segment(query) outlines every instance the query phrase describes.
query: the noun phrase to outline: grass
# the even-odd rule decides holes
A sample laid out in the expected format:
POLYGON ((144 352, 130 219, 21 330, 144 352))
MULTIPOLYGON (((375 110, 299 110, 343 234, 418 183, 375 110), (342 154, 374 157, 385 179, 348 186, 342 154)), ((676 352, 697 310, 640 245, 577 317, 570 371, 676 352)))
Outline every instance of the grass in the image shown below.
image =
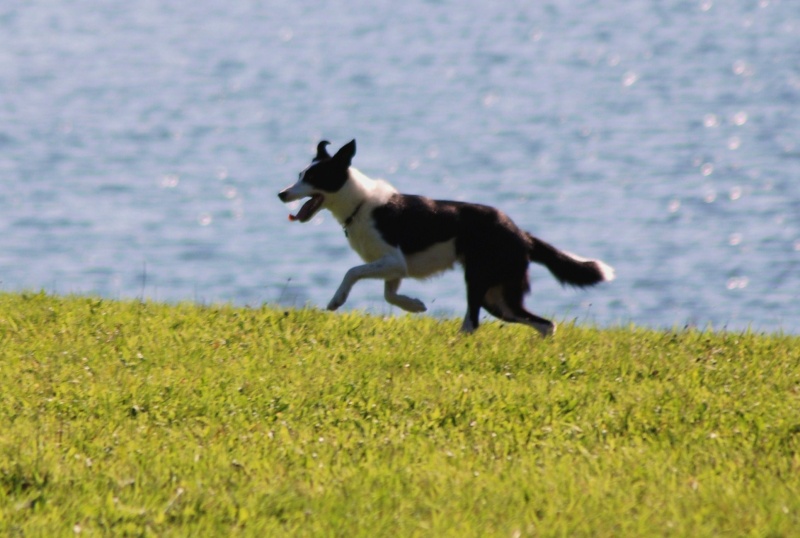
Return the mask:
POLYGON ((555 338, 543 340, 526 328, 487 322, 470 338, 456 334, 460 322, 418 317, 382 318, 304 310, 160 304, 27 294, 3 294, 0 305, 0 533, 11 536, 501 536, 793 536, 800 527, 800 337, 687 330, 669 333, 632 327, 605 330, 562 324, 555 338))

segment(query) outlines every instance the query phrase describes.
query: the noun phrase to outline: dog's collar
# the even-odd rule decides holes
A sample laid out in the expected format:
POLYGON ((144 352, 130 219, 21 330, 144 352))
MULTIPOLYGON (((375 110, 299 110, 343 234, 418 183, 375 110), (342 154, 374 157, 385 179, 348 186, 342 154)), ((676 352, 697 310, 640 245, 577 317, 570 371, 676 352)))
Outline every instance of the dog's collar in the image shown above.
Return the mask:
POLYGON ((348 236, 348 228, 352 223, 357 214, 361 208, 364 202, 362 200, 355 208, 348 218, 344 221, 343 225, 343 229, 346 237, 348 236))

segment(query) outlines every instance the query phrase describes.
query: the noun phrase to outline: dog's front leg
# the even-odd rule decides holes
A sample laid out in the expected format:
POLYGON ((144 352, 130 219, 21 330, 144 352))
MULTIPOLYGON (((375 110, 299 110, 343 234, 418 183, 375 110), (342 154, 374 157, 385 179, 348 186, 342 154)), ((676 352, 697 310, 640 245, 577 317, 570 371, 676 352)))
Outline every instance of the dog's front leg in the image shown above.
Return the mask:
POLYGON ((397 293, 402 279, 398 279, 386 280, 384 294, 386 301, 407 311, 416 313, 426 311, 427 309, 424 303, 420 300, 403 295, 397 293))
POLYGON ((335 294, 327 306, 328 310, 336 310, 345 303, 353 285, 360 280, 366 278, 372 278, 386 280, 400 279, 407 276, 407 268, 404 259, 400 253, 393 253, 373 262, 351 268, 347 272, 335 294))

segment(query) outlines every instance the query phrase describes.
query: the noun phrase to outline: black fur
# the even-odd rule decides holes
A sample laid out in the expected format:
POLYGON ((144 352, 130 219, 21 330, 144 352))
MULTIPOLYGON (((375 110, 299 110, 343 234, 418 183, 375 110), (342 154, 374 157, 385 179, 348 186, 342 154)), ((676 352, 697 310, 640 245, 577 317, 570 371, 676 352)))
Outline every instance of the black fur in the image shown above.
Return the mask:
POLYGON ((374 209, 372 214, 376 227, 384 241, 400 249, 406 256, 423 251, 436 244, 455 238, 456 255, 464 268, 467 289, 468 315, 473 327, 477 327, 480 308, 484 308, 494 316, 509 321, 524 319, 535 324, 552 325, 549 321, 528 312, 523 306, 523 297, 530 289, 527 267, 530 261, 546 266, 561 284, 582 287, 593 285, 604 279, 595 261, 577 261, 549 244, 520 229, 506 214, 492 207, 479 204, 432 199, 416 195, 394 194, 387 203, 374 209), (486 301, 486 292, 496 286, 503 286, 502 297, 505 307, 514 314, 510 317, 501 308, 486 301))
POLYGON ((303 180, 319 190, 326 192, 335 192, 342 188, 348 178, 348 169, 356 152, 355 139, 344 146, 332 157, 328 156, 326 148, 327 141, 322 141, 318 144, 317 153, 311 165, 304 171, 303 180))
POLYGON ((594 260, 577 261, 548 243, 527 233, 530 244, 529 255, 531 261, 546 266, 557 280, 563 285, 569 285, 577 287, 585 287, 594 285, 602 281, 604 276, 598 270, 597 264, 594 260))
POLYGON ((331 157, 327 151, 326 146, 330 145, 330 141, 324 140, 318 143, 316 156, 311 162, 318 162, 324 160, 330 159, 331 157))
POLYGON ((372 215, 377 229, 385 241, 393 246, 399 247, 403 253, 407 255, 422 251, 431 245, 451 239, 457 236, 460 228, 463 224, 458 210, 462 203, 446 201, 436 201, 422 196, 394 194, 387 203, 374 209, 372 215))

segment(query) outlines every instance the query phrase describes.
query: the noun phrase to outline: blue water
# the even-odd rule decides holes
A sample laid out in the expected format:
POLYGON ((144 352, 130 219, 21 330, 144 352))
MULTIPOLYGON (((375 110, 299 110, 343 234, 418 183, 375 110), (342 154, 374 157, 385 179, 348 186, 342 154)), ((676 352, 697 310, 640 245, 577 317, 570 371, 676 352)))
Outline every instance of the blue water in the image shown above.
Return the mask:
MULTIPOLYGON (((403 191, 495 204, 536 235, 582 256, 602 258, 617 269, 618 281, 586 291, 561 289, 545 271, 533 265, 530 309, 542 315, 605 326, 633 323, 653 327, 685 326, 799 332, 800 313, 800 3, 787 0, 630 0, 523 2, 408 0, 402 2, 214 1, 172 2, 40 1, 3 3, 0 13, 0 288, 161 300, 325 306, 347 268, 358 262, 331 216, 324 213, 306 226, 290 222, 276 195, 307 164, 320 137, 339 145, 357 138, 356 166, 368 175, 386 178, 403 191)), ((424 300, 433 315, 460 317, 465 307, 461 274, 454 272, 421 284, 407 280, 402 289, 424 300)), ((401 313, 383 302, 380 282, 358 283, 346 307, 384 314, 401 313)))

